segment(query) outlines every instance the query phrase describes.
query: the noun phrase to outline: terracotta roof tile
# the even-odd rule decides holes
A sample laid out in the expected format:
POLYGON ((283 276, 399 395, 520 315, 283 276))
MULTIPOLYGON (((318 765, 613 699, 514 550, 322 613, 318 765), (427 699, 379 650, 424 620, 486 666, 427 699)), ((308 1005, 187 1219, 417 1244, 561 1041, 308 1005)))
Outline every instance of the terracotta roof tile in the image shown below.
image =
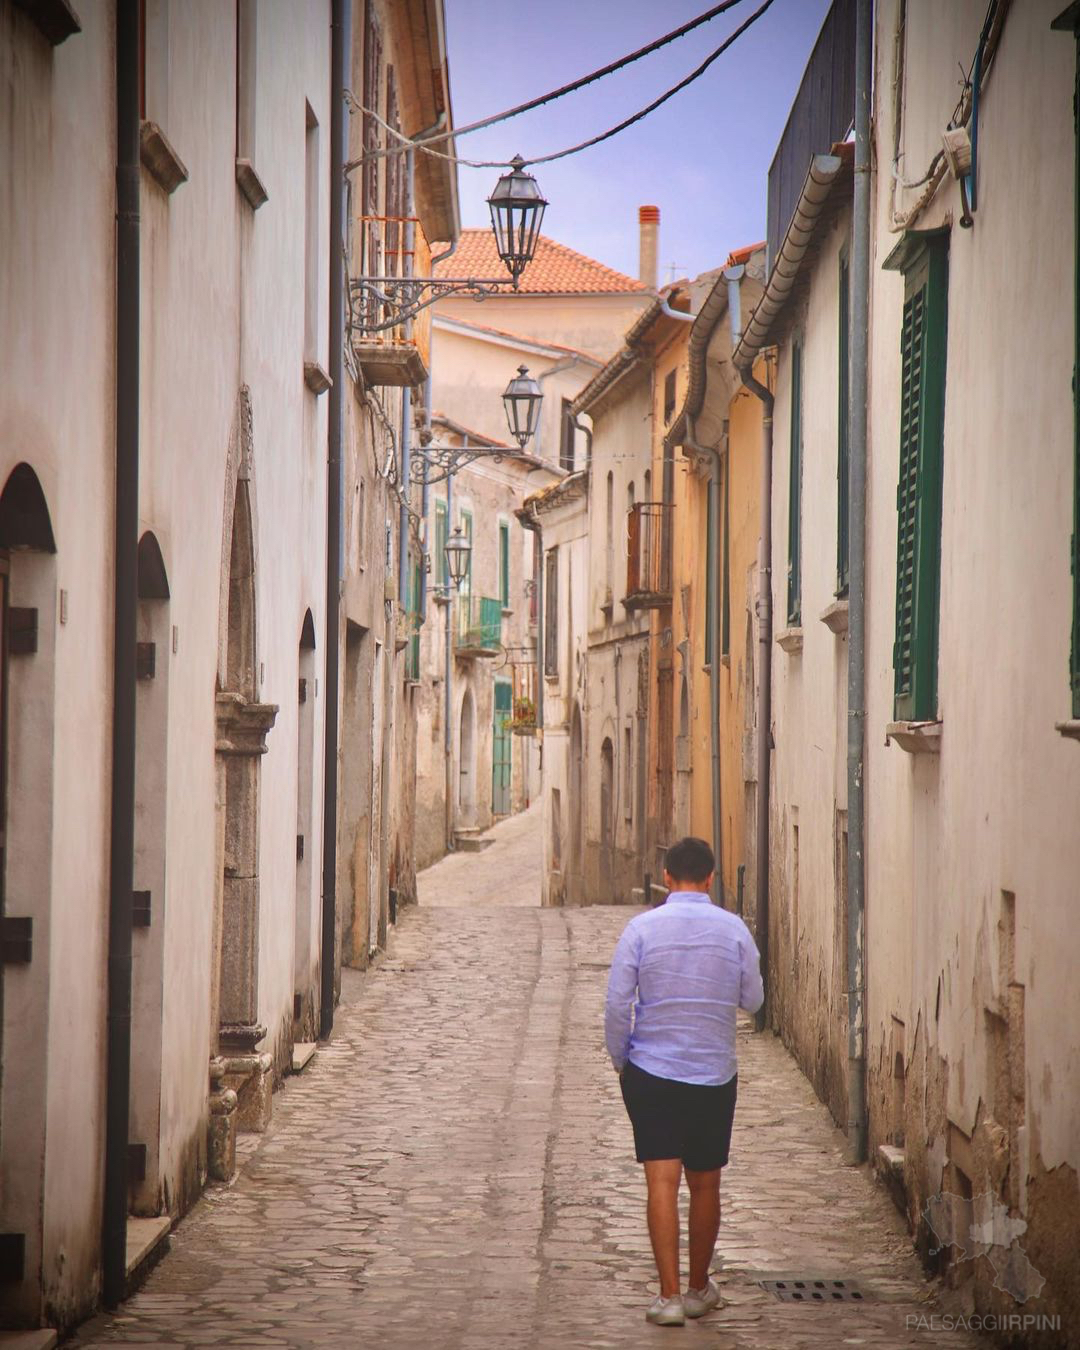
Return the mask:
MULTIPOLYGON (((525 270, 519 282, 519 292, 537 294, 636 293, 647 290, 641 282, 541 235, 533 261, 525 270)), ((508 274, 496 251, 494 236, 490 229, 465 229, 461 233, 457 249, 451 257, 436 265, 436 275, 447 277, 497 277, 508 274)))

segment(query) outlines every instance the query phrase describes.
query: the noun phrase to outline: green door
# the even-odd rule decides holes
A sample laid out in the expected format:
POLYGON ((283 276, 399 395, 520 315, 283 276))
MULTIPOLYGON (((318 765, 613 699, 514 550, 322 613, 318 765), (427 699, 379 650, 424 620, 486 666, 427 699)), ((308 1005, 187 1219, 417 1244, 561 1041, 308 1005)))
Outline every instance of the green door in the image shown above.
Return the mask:
POLYGON ((512 714, 512 687, 510 681, 496 680, 494 689, 492 809, 495 816, 508 815, 511 809, 511 786, 512 734, 507 726, 512 714))

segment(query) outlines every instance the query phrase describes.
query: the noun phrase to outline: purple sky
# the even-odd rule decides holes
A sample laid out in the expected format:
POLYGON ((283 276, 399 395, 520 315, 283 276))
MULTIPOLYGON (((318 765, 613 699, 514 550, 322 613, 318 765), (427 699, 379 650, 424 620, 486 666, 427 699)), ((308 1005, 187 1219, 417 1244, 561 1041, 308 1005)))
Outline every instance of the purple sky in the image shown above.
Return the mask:
MULTIPOLYGON (((640 123, 599 146, 533 171, 549 204, 542 232, 631 275, 638 273, 637 206, 651 202, 661 207, 660 280, 695 274, 722 264, 730 250, 764 238, 767 171, 830 0, 775 0, 771 8, 693 84, 640 123)), ((706 0, 445 0, 454 123, 464 125, 557 87, 659 37, 710 6, 706 0)), ((542 109, 460 139, 456 153, 474 160, 501 160, 562 149, 620 121, 685 76, 758 6, 758 0, 743 0, 734 9, 630 67, 542 109)), ((485 201, 500 171, 459 169, 463 225, 484 227, 490 222, 485 201)))

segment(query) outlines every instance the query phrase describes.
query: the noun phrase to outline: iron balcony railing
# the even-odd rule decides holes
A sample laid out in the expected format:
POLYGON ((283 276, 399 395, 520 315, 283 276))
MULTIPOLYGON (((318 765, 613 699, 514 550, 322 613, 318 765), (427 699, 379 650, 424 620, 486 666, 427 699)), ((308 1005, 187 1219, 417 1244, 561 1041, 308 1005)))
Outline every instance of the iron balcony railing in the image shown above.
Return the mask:
POLYGON ((627 585, 624 603, 627 609, 659 608, 671 602, 671 541, 672 505, 658 502, 642 502, 634 505, 627 514, 627 585))
POLYGON ((480 596, 460 595, 459 600, 456 650, 460 655, 493 656, 501 649, 502 623, 502 607, 498 599, 480 596))
POLYGON ((413 279, 429 279, 431 272, 431 251, 421 223, 417 217, 360 216, 357 223, 359 233, 354 255, 356 270, 355 279, 350 282, 348 323, 353 346, 370 360, 373 345, 416 352, 426 371, 430 366, 431 309, 424 309, 402 321, 399 314, 419 290, 413 279))

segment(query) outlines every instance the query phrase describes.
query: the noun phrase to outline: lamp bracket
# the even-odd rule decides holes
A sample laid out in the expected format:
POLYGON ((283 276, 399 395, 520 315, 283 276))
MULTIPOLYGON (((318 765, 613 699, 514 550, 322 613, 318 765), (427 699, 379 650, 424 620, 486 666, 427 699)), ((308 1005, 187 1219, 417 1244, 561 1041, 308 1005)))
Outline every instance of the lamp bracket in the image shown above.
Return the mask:
POLYGON ((432 443, 411 448, 410 456, 410 480, 414 483, 422 483, 426 480, 429 485, 446 480, 460 469, 479 459, 490 459, 497 463, 506 458, 519 458, 521 452, 511 447, 475 447, 447 446, 432 443))
POLYGON ((429 278, 406 276, 375 276, 350 278, 350 307, 349 326, 360 334, 376 334, 397 327, 442 298, 453 295, 465 295, 479 302, 490 296, 519 289, 517 277, 489 278, 429 278), (384 316, 379 322, 369 321, 364 317, 366 312, 379 313, 384 316))

